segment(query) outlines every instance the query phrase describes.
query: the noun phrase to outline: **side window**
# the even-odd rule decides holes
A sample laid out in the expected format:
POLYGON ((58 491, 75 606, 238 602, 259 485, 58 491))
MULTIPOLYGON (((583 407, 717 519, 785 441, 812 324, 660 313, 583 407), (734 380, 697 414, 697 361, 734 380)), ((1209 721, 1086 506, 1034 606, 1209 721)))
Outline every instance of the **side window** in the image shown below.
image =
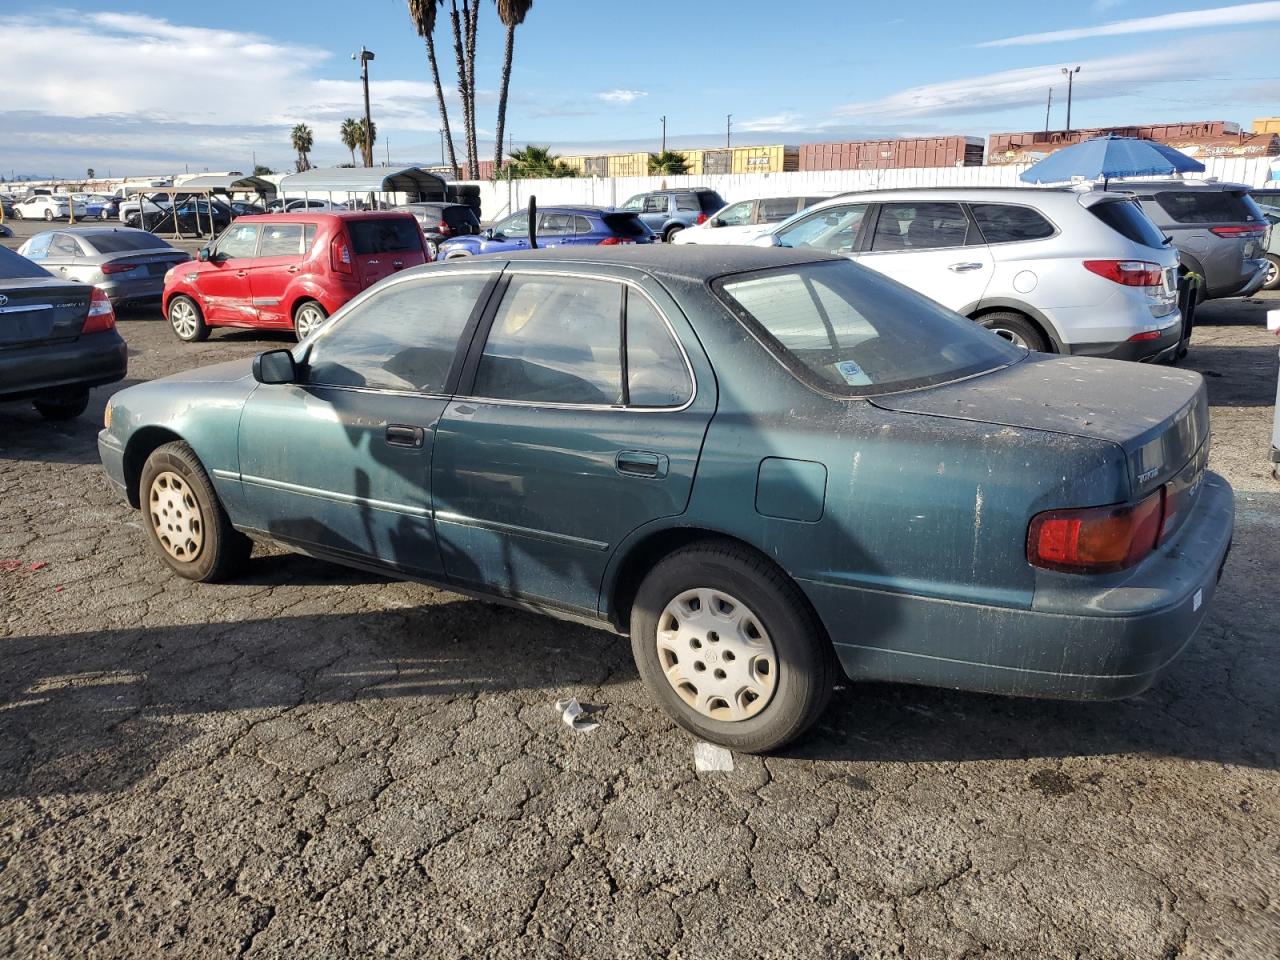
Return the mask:
POLYGON ((643 212, 646 213, 666 213, 669 205, 669 198, 665 195, 656 195, 645 198, 643 212))
POLYGON ((270 224, 262 227, 262 236, 258 253, 258 257, 269 257, 293 255, 300 255, 302 248, 303 224, 270 224))
POLYGON ((540 403, 615 405, 622 401, 620 336, 621 286, 610 281, 518 275, 512 279, 494 319, 476 375, 475 396, 540 403))
POLYGON ((55 233, 49 246, 49 256, 59 258, 72 258, 85 255, 79 243, 71 235, 63 233, 55 233))
POLYGON ((528 213, 520 213, 508 218, 494 227, 494 235, 510 238, 524 238, 528 236, 528 213))
POLYGON ((580 215, 574 217, 575 229, 576 235, 585 235, 593 233, 594 229, 589 219, 580 215))
POLYGON ((574 219, 573 215, 547 213, 539 215, 539 224, 538 231, 540 235, 551 236, 559 236, 570 235, 574 233, 574 219))
POLYGON ((758 223, 773 223, 780 222, 793 215, 799 209, 798 202, 795 198, 773 198, 760 201, 758 223))
POLYGON ((309 252, 313 245, 316 237, 317 229, 317 224, 304 224, 303 249, 303 253, 309 252))
POLYGON ((45 259, 49 254, 49 250, 53 235, 51 234, 45 234, 34 237, 30 240, 24 255, 30 260, 37 261, 45 259))
POLYGON ((626 201, 619 209, 632 212, 640 212, 644 209, 645 196, 642 194, 634 196, 626 201))
POLYGON ((690 399, 692 386, 684 359, 670 331, 648 299, 630 289, 627 294, 626 333, 628 405, 639 407, 680 407, 690 399))
POLYGON ((832 253, 849 253, 853 251, 869 205, 864 203, 827 207, 816 211, 793 224, 777 235, 782 245, 789 247, 810 247, 832 253))
POLYGON ((1053 235, 1056 229, 1037 211, 1029 207, 1006 204, 971 204, 970 208, 986 242, 990 244, 1043 239, 1053 235))
POLYGON ((751 223, 752 211, 755 201, 743 201, 732 205, 715 215, 717 219, 722 226, 732 226, 745 225, 751 223))
POLYGON ((676 196, 676 209, 679 211, 699 211, 701 209, 697 195, 693 194, 680 194, 676 196))
POLYGON ((308 382, 315 384, 361 387, 427 393, 443 393, 458 348, 459 340, 490 276, 482 273, 457 273, 391 284, 350 311, 316 339, 308 354, 308 382))
POLYGON ((258 229, 257 224, 240 224, 234 223, 220 236, 215 249, 218 254, 229 259, 250 258, 254 256, 257 243, 258 229))
POLYGON ((871 244, 871 251, 940 248, 965 245, 969 223, 960 205, 956 203, 904 202, 883 204, 871 244))

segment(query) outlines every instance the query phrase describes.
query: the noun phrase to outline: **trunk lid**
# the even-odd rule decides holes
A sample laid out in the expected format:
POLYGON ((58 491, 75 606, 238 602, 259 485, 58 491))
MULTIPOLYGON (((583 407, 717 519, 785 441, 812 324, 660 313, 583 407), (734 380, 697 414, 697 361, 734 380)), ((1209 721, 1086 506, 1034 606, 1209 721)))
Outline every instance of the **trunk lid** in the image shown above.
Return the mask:
POLYGON ((87 315, 92 287, 82 284, 61 282, 50 278, 11 278, 0 280, 0 350, 19 348, 41 343, 73 340, 79 336, 87 315))
POLYGON ((400 270, 425 263, 426 259, 421 228, 416 220, 409 214, 395 214, 382 217, 364 217, 344 220, 350 243, 354 270, 363 287, 367 287, 400 270))
POLYGON ((1032 357, 983 376, 938 387, 871 398, 872 402, 885 409, 1038 430, 1113 442, 1126 452, 1132 498, 1138 500, 1166 482, 1190 472, 1202 475, 1209 431, 1207 392, 1200 374, 1166 367, 1079 357, 1032 357))
POLYGON ((163 276, 173 266, 191 260, 189 256, 181 251, 172 250, 168 251, 156 251, 114 256, 104 261, 101 266, 125 266, 133 269, 126 271, 118 271, 117 276, 121 279, 141 278, 143 276, 163 276))

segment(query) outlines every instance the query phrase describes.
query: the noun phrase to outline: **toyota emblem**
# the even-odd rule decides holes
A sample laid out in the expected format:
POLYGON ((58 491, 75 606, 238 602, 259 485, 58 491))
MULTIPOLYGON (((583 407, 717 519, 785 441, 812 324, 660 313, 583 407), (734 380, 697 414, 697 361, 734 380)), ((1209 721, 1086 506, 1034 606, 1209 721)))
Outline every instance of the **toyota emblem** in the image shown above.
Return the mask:
POLYGON ((3 306, 7 304, 9 299, 6 295, 0 294, 0 306, 3 306))

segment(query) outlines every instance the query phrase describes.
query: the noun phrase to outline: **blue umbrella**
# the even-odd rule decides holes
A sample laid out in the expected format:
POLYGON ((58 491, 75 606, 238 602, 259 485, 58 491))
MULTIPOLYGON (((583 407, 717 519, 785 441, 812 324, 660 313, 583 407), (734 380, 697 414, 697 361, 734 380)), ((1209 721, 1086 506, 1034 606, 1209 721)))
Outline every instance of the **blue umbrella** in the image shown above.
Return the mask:
POLYGON ((1078 177, 1087 180, 1107 180, 1120 177, 1167 176, 1176 173, 1205 171, 1204 165, 1172 147, 1150 140, 1120 137, 1099 137, 1060 149, 1034 165, 1020 175, 1022 181, 1032 183, 1066 182, 1078 177))

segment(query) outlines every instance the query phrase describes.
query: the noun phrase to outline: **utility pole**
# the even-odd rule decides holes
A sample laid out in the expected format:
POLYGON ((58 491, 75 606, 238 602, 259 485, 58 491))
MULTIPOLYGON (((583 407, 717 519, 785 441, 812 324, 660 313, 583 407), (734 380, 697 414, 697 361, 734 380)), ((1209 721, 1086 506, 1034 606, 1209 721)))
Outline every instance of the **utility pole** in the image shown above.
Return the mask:
POLYGON ((1068 77, 1067 119, 1066 117, 1066 130, 1068 134, 1071 132, 1071 115, 1072 95, 1073 81, 1074 75, 1080 73, 1081 66, 1075 66, 1074 69, 1062 68, 1061 73, 1068 77))
POLYGON ((667 117, 664 115, 660 118, 662 129, 661 148, 660 153, 665 155, 666 149, 666 133, 667 117))
POLYGON ((732 114, 726 114, 726 149, 731 148, 731 128, 732 114))
POLYGON ((384 139, 385 148, 386 166, 390 167, 389 139, 388 137, 384 139))
POLYGON ((375 54, 362 45, 361 51, 351 54, 351 60, 359 59, 361 66, 361 77, 363 85, 366 131, 365 142, 363 146, 363 159, 365 167, 373 167, 372 121, 371 117, 368 72, 368 62, 375 59, 375 54))
POLYGON ((1053 95, 1053 89, 1051 86, 1049 89, 1046 108, 1045 127, 1044 127, 1046 134, 1050 129, 1050 112, 1053 95))
POLYGON ((445 154, 444 131, 442 125, 439 130, 440 140, 440 147, 441 165, 443 166, 445 162, 445 154))

